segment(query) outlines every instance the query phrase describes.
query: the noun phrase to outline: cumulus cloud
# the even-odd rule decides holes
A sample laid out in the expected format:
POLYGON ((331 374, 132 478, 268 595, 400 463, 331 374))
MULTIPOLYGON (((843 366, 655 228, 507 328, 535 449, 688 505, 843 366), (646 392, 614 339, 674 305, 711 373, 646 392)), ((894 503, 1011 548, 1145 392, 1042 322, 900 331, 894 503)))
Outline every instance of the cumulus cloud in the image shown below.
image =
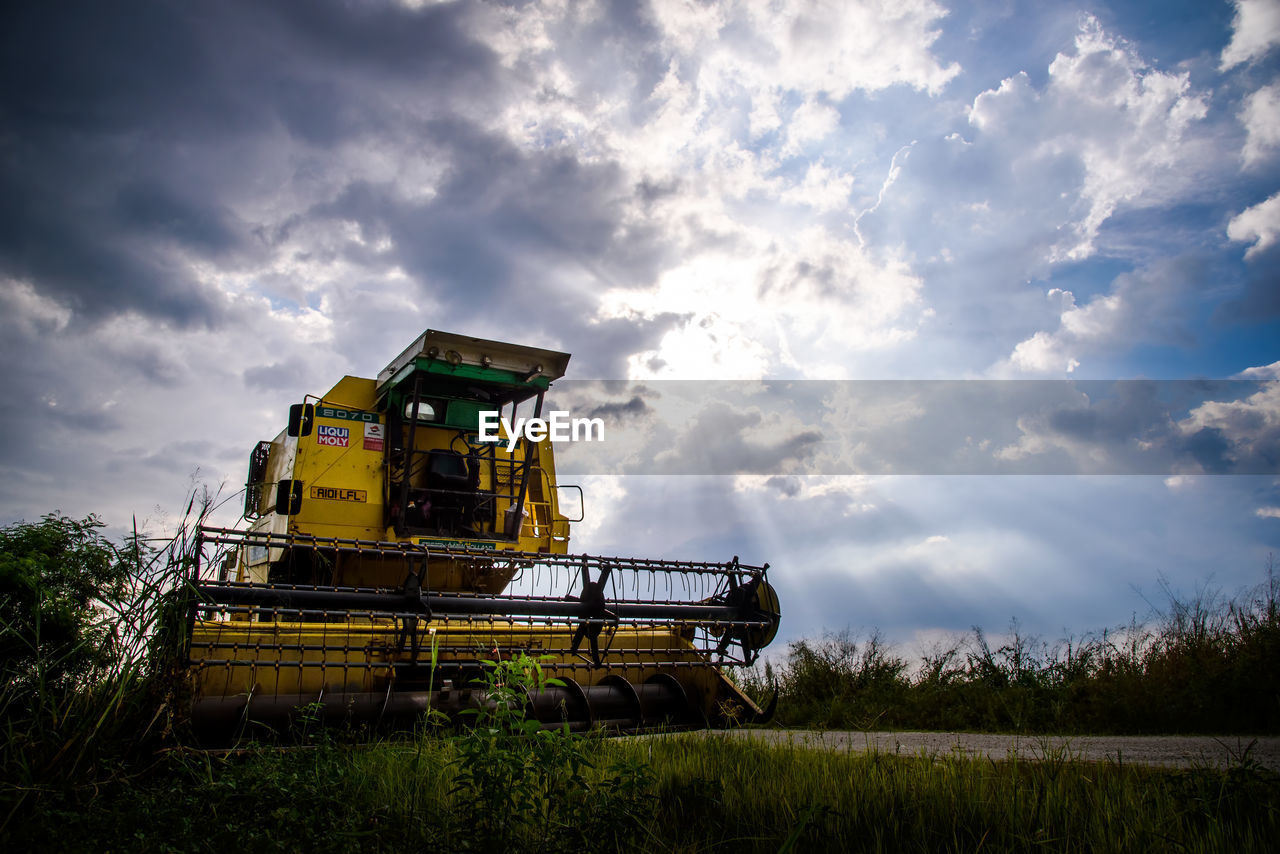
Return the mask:
POLYGON ((1263 471, 1280 463, 1280 382, 1264 382, 1257 391, 1241 399, 1208 401, 1194 408, 1187 417, 1177 422, 1177 430, 1188 441, 1208 440, 1221 447, 1221 458, 1227 462, 1226 470, 1263 471))
POLYGON ((1265 252, 1275 245, 1280 237, 1280 192, 1251 207, 1234 216, 1228 224, 1227 235, 1232 241, 1251 243, 1245 254, 1246 260, 1265 252))
POLYGON ((1076 399, 1052 404, 1016 418, 1021 437, 996 451, 999 458, 1016 462, 1038 459, 1083 472, 1177 473, 1164 482, 1172 490, 1190 483, 1183 475, 1206 474, 1268 474, 1280 467, 1280 382, 1192 381, 1169 383, 1133 381, 1112 384, 1092 382, 1080 384, 1076 399))
MULTIPOLYGON (((928 312, 918 299, 919 282, 895 251, 872 251, 824 218, 847 215, 856 178, 851 169, 813 156, 798 170, 784 164, 826 143, 842 121, 838 102, 855 91, 903 85, 933 92, 959 70, 941 67, 929 51, 942 10, 929 2, 902 7, 877 4, 747 3, 727 4, 655 3, 647 21, 668 48, 663 61, 642 60, 606 87, 608 99, 563 83, 561 67, 540 70, 531 51, 523 60, 557 96, 533 114, 523 109, 503 119, 511 135, 537 124, 538 135, 525 135, 525 146, 539 145, 548 135, 590 140, 590 149, 620 165, 631 184, 644 190, 619 208, 627 247, 647 235, 663 237, 662 267, 640 273, 606 276, 592 323, 648 322, 662 314, 681 317, 627 359, 627 376, 752 377, 783 371, 808 375, 847 371, 834 349, 870 350, 909 340, 928 312), (629 95, 634 106, 626 112, 617 107, 629 95), (826 359, 807 358, 809 352, 825 350, 826 359), (793 207, 779 217, 778 200, 793 207)), ((598 23, 566 18, 548 26, 583 36, 598 23)))
POLYGON ((1280 141, 1280 83, 1274 83, 1257 90, 1246 99, 1244 107, 1240 115, 1240 120, 1248 133, 1242 153, 1242 158, 1246 167, 1255 166, 1268 157, 1280 141))
POLYGON ((786 0, 780 3, 759 0, 707 5, 678 0, 663 0, 654 4, 654 15, 659 27, 685 55, 703 55, 702 66, 718 87, 739 80, 750 90, 767 94, 787 90, 811 96, 820 93, 839 99, 858 89, 874 91, 901 84, 937 92, 960 71, 953 63, 943 67, 929 50, 940 34, 935 25, 946 15, 945 9, 930 0, 841 3, 824 0, 786 0))
POLYGON ((1025 74, 1006 79, 998 88, 982 93, 974 100, 968 119, 977 130, 1009 140, 1017 161, 1012 166, 1016 172, 1042 174, 1039 188, 1061 184, 1051 176, 1065 157, 1079 163, 1080 182, 1065 188, 1080 198, 1071 220, 1052 224, 1068 233, 1049 249, 1049 261, 1077 260, 1093 254, 1099 228, 1122 205, 1160 204, 1188 185, 1203 152, 1187 134, 1207 113, 1205 96, 1192 90, 1189 74, 1155 70, 1124 40, 1106 33, 1096 19, 1086 17, 1075 40, 1074 53, 1059 53, 1048 67, 1049 79, 1043 92, 1036 91, 1025 74))
POLYGON ((794 111, 786 130, 786 142, 781 152, 784 157, 799 153, 807 143, 821 141, 835 129, 839 120, 839 112, 830 106, 809 101, 803 104, 794 111))
POLYGON ((1075 372, 1084 358, 1130 346, 1131 342, 1138 340, 1187 345, 1193 340, 1185 324, 1187 301, 1196 295, 1202 267, 1194 259, 1174 258, 1159 262, 1152 267, 1118 276, 1108 292, 1093 296, 1081 305, 1070 291, 1051 289, 1046 296, 1059 310, 1059 326, 1052 331, 1041 330, 1016 345, 1008 357, 993 368, 996 375, 1021 375, 1058 376, 1075 372))
POLYGON ((912 134, 912 146, 894 159, 895 174, 858 220, 858 232, 870 246, 895 246, 922 282, 920 297, 939 319, 980 312, 989 337, 965 349, 968 354, 984 351, 993 376, 1065 374, 1070 370, 1091 370, 1153 336, 1160 344, 1189 342, 1186 312, 1198 306, 1191 272, 1202 271, 1221 241, 1206 233, 1184 228, 1171 213, 1184 205, 1212 205, 1215 182, 1235 180, 1238 161, 1223 145, 1233 134, 1235 117, 1209 113, 1212 91, 1199 86, 1188 69, 1165 67, 1090 16, 1080 20, 1071 40, 1039 67, 1002 76, 971 98, 964 123, 937 135, 912 134), (983 309, 970 296, 999 294, 1000 308, 983 309), (1096 264, 1108 274, 1076 278, 1074 272, 1096 264), (1177 227, 1155 228, 1150 223, 1173 221, 1177 227), (1134 281, 1115 279, 1127 267, 1134 281), (1159 316, 1154 324, 1143 319, 1150 309, 1159 316))
POLYGON ((1233 0, 1236 9, 1232 25, 1232 39, 1221 54, 1220 67, 1224 72, 1240 64, 1263 58, 1280 40, 1280 3, 1275 0, 1233 0))
POLYGON ((1238 374, 1233 378, 1251 380, 1280 380, 1280 360, 1269 365, 1249 367, 1238 374))
MULTIPOLYGON (((1025 76, 1007 79, 1000 87, 977 97, 969 121, 984 134, 998 134, 1020 143, 1014 154, 1021 160, 1020 170, 1035 170, 1044 177, 1035 187, 1063 187, 1063 195, 1078 194, 1076 202, 1057 223, 1053 237, 1046 233, 1042 259, 1050 264, 1079 261, 1096 253, 1099 230, 1119 209, 1167 205, 1194 187, 1193 179, 1211 159, 1210 152, 1191 131, 1207 112, 1205 95, 1192 91, 1189 76, 1151 69, 1130 44, 1106 34, 1094 19, 1086 19, 1076 40, 1075 54, 1060 53, 1049 66, 1049 82, 1042 93, 1034 90, 1025 76), (1055 178, 1066 158, 1078 167, 1055 178)), ((1021 340, 995 368, 995 374, 1061 374, 1074 372, 1086 357, 1120 351, 1140 340, 1187 344, 1190 337, 1178 317, 1184 313, 1200 265, 1192 258, 1166 259, 1115 279, 1109 290, 1079 302, 1071 291, 1051 287, 1047 298, 1057 309, 1057 328, 1040 330, 1021 340)))

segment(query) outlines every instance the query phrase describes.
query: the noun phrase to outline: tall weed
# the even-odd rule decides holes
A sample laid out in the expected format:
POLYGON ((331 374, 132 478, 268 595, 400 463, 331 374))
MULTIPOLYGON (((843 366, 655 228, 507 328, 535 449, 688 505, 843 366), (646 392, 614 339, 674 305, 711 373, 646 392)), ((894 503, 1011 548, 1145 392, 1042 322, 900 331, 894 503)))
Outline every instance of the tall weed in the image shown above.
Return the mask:
POLYGON ((791 642, 781 663, 771 662, 739 679, 756 697, 764 699, 775 686, 780 694, 778 722, 788 725, 867 729, 875 727, 1073 733, 1267 733, 1280 731, 1280 582, 1269 559, 1263 584, 1229 601, 1207 585, 1184 597, 1161 578, 1162 604, 1155 606, 1149 624, 1139 622, 1049 644, 1024 632, 1015 620, 999 644, 991 643, 982 628, 927 651, 914 669, 874 631, 863 641, 847 632, 791 642))
POLYGON ((563 682, 546 676, 539 661, 522 653, 511 660, 484 661, 487 702, 473 711, 475 723, 454 740, 456 754, 450 765, 454 778, 454 815, 465 818, 450 827, 455 846, 464 850, 542 850, 567 843, 588 848, 637 826, 648 798, 648 768, 641 763, 617 762, 597 770, 590 745, 597 740, 569 733, 567 722, 558 729, 545 728, 529 711, 530 696, 563 682))
POLYGON ((102 523, 92 516, 80 521, 52 513, 38 523, 20 523, 0 532, 0 763, 0 832, 27 803, 47 792, 91 789, 146 759, 148 746, 172 723, 185 614, 184 581, 196 553, 195 530, 208 498, 198 508, 194 494, 185 521, 176 536, 157 547, 135 529, 121 544, 112 543, 101 533, 102 523))

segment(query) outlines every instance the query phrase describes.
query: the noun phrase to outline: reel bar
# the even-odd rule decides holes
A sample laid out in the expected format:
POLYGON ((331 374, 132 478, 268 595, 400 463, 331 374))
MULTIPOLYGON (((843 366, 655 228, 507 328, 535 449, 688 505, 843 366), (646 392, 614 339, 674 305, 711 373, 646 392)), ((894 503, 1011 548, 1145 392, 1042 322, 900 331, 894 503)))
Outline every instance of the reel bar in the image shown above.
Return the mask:
MULTIPOLYGON (((441 629, 463 625, 486 625, 493 629, 499 623, 510 627, 539 625, 549 627, 575 626, 582 622, 609 627, 624 627, 629 630, 642 629, 662 630, 708 628, 713 629, 736 628, 765 628, 775 624, 770 614, 751 619, 711 620, 665 619, 622 621, 605 617, 574 619, 543 615, 519 616, 495 614, 470 614, 454 615, 437 613, 432 616, 442 623, 441 629)), ((421 620, 425 616, 420 612, 398 611, 322 610, 272 606, 234 605, 224 606, 208 603, 196 603, 197 611, 214 611, 219 615, 234 615, 246 617, 293 617, 295 623, 313 625, 315 630, 323 630, 326 623, 331 627, 351 628, 351 620, 370 620, 369 625, 390 630, 389 621, 421 620)), ((219 625, 224 621, 210 620, 213 625, 219 625)))
MULTIPOLYGON (((597 613, 587 603, 530 597, 422 594, 415 598, 403 594, 271 587, 252 585, 203 584, 196 587, 199 602, 215 605, 239 605, 304 610, 361 611, 429 616, 486 615, 520 617, 537 616, 571 618, 590 621, 597 613)), ((690 604, 663 602, 608 602, 608 610, 620 620, 650 619, 739 624, 744 610, 739 606, 709 604, 690 604)), ((601 619, 601 624, 617 621, 601 619)))
MULTIPOLYGON (((341 653, 366 655, 372 651, 386 653, 385 649, 376 646, 362 645, 287 643, 258 644, 229 641, 218 641, 200 644, 201 649, 237 653, 251 651, 258 653, 263 651, 341 653)), ((434 651, 450 664, 464 660, 461 656, 472 655, 477 659, 491 657, 493 650, 477 650, 477 644, 439 645, 434 651)), ((628 666, 637 663, 667 663, 666 659, 658 659, 655 652, 642 649, 612 649, 611 654, 628 666)), ((431 648, 418 650, 419 657, 401 661, 368 662, 367 666, 379 668, 390 666, 404 667, 419 666, 430 662, 431 648)), ((274 667, 275 662, 263 659, 217 659, 205 657, 194 662, 263 666, 274 667)), ((573 652, 568 646, 541 646, 532 651, 541 654, 568 655, 573 652)), ((531 651, 526 647, 498 645, 499 656, 531 651)), ((340 662, 312 661, 305 666, 327 666, 339 668, 347 666, 366 666, 340 662)), ((282 659, 281 666, 296 666, 287 663, 282 659)), ((704 667, 707 662, 697 662, 704 667)))
MULTIPOLYGON (((428 665, 425 661, 356 661, 344 663, 298 660, 284 660, 274 661, 230 658, 218 659, 201 658, 190 663, 208 668, 241 667, 252 670, 311 669, 342 671, 352 670, 383 671, 400 669, 420 670, 428 665)), ((636 658, 618 661, 605 661, 599 664, 581 661, 556 662, 554 667, 557 671, 562 669, 595 671, 600 670, 628 670, 657 667, 665 668, 716 669, 724 665, 720 662, 636 658)), ((451 659, 446 666, 479 666, 483 658, 491 653, 467 659, 451 659)))
POLYGON ((421 544, 313 536, 309 535, 243 531, 213 527, 200 527, 199 532, 204 541, 222 545, 252 545, 270 547, 303 547, 320 550, 406 558, 467 559, 520 566, 561 566, 576 570, 585 565, 632 571, 641 570, 720 575, 735 573, 751 576, 767 571, 768 564, 759 567, 738 563, 736 559, 725 563, 678 561, 612 556, 554 554, 452 545, 441 547, 428 543, 421 544))
MULTIPOLYGON (((542 615, 518 616, 495 614, 450 615, 437 613, 432 616, 443 624, 439 627, 485 625, 494 629, 499 623, 514 627, 521 626, 570 627, 583 623, 608 627, 622 627, 629 630, 646 629, 662 630, 707 628, 712 629, 735 628, 764 628, 773 625, 774 621, 766 615, 752 619, 711 620, 665 619, 623 621, 606 617, 589 617, 568 622, 566 618, 542 615)), ((369 620, 372 626, 390 628, 386 623, 393 620, 404 621, 425 618, 421 612, 323 610, 292 608, 277 606, 266 608, 249 605, 223 606, 201 602, 195 606, 197 611, 214 611, 220 615, 241 615, 245 617, 292 617, 296 623, 318 623, 316 629, 321 629, 326 622, 332 627, 351 628, 353 620, 369 620)), ((215 624, 222 622, 205 617, 215 624)))
MULTIPOLYGON (((196 585, 196 590, 214 589, 234 591, 228 594, 234 600, 241 596, 235 590, 254 591, 277 591, 280 601, 306 599, 310 593, 334 594, 353 594, 350 600, 355 601, 367 594, 378 598, 369 598, 369 602, 381 602, 393 600, 417 602, 418 596, 407 597, 404 589, 369 587, 344 587, 312 585, 269 584, 226 581, 196 585)), ((460 593, 448 591, 429 591, 430 595, 444 602, 461 598, 497 602, 518 600, 533 603, 557 603, 562 606, 568 600, 563 596, 552 596, 460 593)), ((634 604, 663 605, 718 604, 706 600, 692 601, 685 599, 652 599, 632 600, 634 604)), ((386 609, 370 607, 364 609, 342 606, 331 613, 350 613, 356 611, 371 613, 392 613, 386 609)), ((455 613, 499 613, 500 609, 481 608, 477 611, 465 606, 455 611, 443 609, 455 613)), ((403 613, 420 614, 416 607, 407 610, 402 608, 403 613)), ((328 613, 323 609, 304 609, 316 613, 328 613)), ((559 613, 554 609, 547 609, 546 613, 559 613)))

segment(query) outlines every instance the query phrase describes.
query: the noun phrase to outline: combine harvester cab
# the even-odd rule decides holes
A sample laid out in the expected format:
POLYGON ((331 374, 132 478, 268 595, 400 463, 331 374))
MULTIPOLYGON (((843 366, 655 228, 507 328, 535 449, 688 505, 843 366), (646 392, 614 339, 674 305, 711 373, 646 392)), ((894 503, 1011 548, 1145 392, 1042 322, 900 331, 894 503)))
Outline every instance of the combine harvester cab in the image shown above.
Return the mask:
POLYGON ((570 519, 561 512, 557 482, 551 438, 484 441, 498 412, 514 425, 516 415, 541 417, 545 391, 565 372, 569 355, 428 330, 373 380, 346 376, 324 395, 291 406, 287 429, 251 453, 245 503, 246 530, 202 527, 189 641, 193 726, 203 736, 224 739, 259 723, 280 730, 300 708, 319 709, 329 721, 408 725, 429 709, 452 715, 487 702, 482 671, 490 662, 527 654, 563 683, 529 697, 529 712, 548 725, 633 731, 730 725, 768 717, 723 674, 723 667, 750 665, 776 634, 780 613, 765 565, 665 561, 568 553, 570 519))

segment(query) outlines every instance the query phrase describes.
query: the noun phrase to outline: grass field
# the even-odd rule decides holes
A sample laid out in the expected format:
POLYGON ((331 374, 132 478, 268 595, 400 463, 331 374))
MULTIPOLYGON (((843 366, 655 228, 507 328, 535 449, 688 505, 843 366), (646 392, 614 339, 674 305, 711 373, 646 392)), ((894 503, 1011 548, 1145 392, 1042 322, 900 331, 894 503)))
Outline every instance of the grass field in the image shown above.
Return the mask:
MULTIPOLYGON (((1082 763, 1062 750, 1044 749, 1037 761, 840 753, 726 737, 583 738, 530 726, 516 698, 528 687, 529 661, 502 662, 488 672, 498 702, 468 730, 431 726, 393 740, 313 727, 305 709, 288 741, 295 746, 251 745, 229 753, 194 752, 181 741, 180 664, 184 607, 172 580, 183 568, 189 545, 178 539, 166 552, 145 552, 136 539, 118 547, 100 538, 97 521, 48 517, 41 523, 0 530, 0 850, 121 851, 882 851, 1271 851, 1280 837, 1280 780, 1244 753, 1226 769, 1158 770, 1117 763, 1082 763)), ((949 726, 954 720, 1013 731, 1131 731, 1145 727, 1233 732, 1276 725, 1280 626, 1274 573, 1249 596, 1224 603, 1178 603, 1155 627, 1130 633, 1122 645, 1106 634, 1053 654, 1016 639, 993 650, 978 631, 968 649, 944 650, 915 674, 883 644, 837 637, 791 644, 784 666, 745 680, 754 691, 781 690, 783 715, 792 720, 838 726, 949 726)))
POLYGON ((1028 762, 848 754, 752 743, 732 738, 559 739, 553 755, 496 743, 474 757, 458 739, 426 735, 416 740, 357 746, 323 743, 299 750, 255 749, 227 755, 168 752, 146 771, 96 787, 61 791, 7 822, 10 850, 340 851, 345 850, 584 851, 1023 851, 1271 851, 1280 835, 1280 787, 1273 775, 1244 762, 1231 769, 1170 772, 1133 766, 1084 764, 1059 754, 1028 762), (461 759, 486 760, 490 781, 467 777, 461 759))

